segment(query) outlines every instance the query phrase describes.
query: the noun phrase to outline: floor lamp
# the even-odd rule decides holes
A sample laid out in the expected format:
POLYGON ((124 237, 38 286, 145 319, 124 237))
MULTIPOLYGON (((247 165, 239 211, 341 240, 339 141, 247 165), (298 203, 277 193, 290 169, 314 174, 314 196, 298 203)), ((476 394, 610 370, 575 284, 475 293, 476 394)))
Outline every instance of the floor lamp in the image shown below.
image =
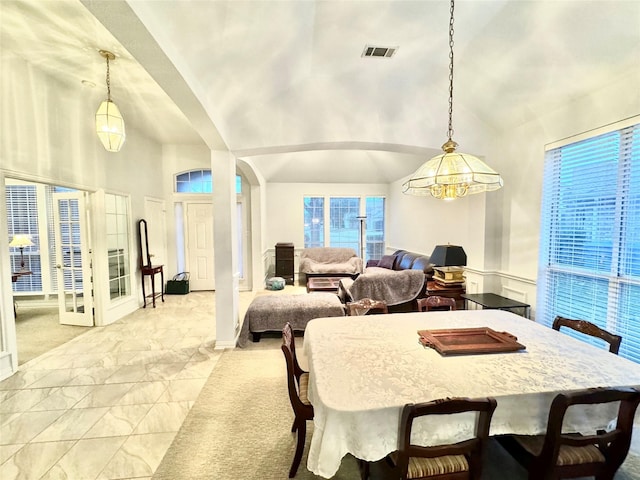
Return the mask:
POLYGON ((366 246, 365 242, 366 228, 366 216, 358 216, 359 223, 360 237, 360 256, 365 262, 366 246))
POLYGON ((30 238, 30 236, 25 234, 16 234, 13 238, 9 244, 10 247, 16 247, 20 249, 21 261, 20 263, 21 267, 20 271, 24 271, 25 269, 24 255, 23 254, 24 247, 26 247, 34 245, 30 238))

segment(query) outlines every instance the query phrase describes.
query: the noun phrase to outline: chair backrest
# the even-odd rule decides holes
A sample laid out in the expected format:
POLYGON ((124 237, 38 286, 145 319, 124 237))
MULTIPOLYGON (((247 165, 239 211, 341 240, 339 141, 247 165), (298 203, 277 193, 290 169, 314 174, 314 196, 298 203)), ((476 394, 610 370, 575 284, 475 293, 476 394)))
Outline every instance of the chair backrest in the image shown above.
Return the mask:
POLYGON ((553 329, 559 331, 561 326, 564 326, 572 329, 584 334, 602 339, 609 344, 609 350, 611 353, 618 354, 619 348, 622 340, 622 336, 615 335, 605 330, 590 322, 583 320, 574 320, 559 316, 556 316, 552 325, 553 329))
POLYGON ((375 300, 368 298, 363 298, 357 301, 347 303, 347 312, 349 316, 354 316, 370 314, 384 314, 388 313, 388 308, 386 302, 383 300, 375 300))
POLYGON ((421 311, 444 310, 456 310, 456 302, 454 298, 438 296, 430 296, 424 298, 418 299, 418 310, 421 311))
MULTIPOLYGON (((561 468, 565 470, 567 475, 578 476, 598 475, 598 478, 612 478, 614 474, 626 458, 630 445, 635 413, 640 401, 640 393, 637 389, 621 387, 622 388, 595 388, 558 394, 554 399, 550 408, 547 429, 542 449, 534 464, 540 471, 539 475, 550 475, 553 471, 561 468), (563 434, 562 425, 567 409, 573 405, 586 405, 612 403, 619 402, 616 427, 612 431, 597 430, 595 434, 585 435, 577 435, 573 433, 563 434), (589 463, 580 462, 574 465, 557 465, 562 446, 579 447, 596 446, 604 456, 605 462, 589 463), (606 475, 600 477, 604 471, 606 475)), ((573 452, 573 456, 579 455, 573 452)))
POLYGON ((497 403, 493 397, 475 399, 463 398, 449 398, 417 404, 406 404, 403 409, 399 426, 399 448, 397 454, 397 465, 399 477, 406 480, 410 457, 418 457, 433 458, 451 455, 464 455, 469 465, 469 478, 479 480, 481 476, 483 451, 488 439, 490 423, 497 403), (475 418, 475 435, 468 439, 452 444, 440 445, 427 447, 411 444, 411 433, 414 420, 424 415, 451 415, 474 411, 479 413, 475 418))
POLYGON ((309 406, 304 404, 300 398, 299 391, 299 384, 301 375, 306 372, 299 365, 295 351, 295 338, 291 325, 287 322, 284 327, 282 333, 283 342, 281 347, 285 358, 287 370, 288 391, 290 400, 293 408, 296 413, 301 409, 307 408, 309 406))

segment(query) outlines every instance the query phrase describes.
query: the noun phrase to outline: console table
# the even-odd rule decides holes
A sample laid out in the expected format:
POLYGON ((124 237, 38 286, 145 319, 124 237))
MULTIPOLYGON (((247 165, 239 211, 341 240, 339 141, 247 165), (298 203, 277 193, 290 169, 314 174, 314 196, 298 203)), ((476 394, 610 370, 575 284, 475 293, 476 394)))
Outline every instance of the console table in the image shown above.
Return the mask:
MULTIPOLYGON (((32 274, 32 272, 27 270, 23 270, 16 272, 12 272, 12 283, 18 281, 19 277, 32 274)), ((14 317, 18 316, 17 315, 17 309, 15 301, 14 302, 13 306, 14 308, 14 317)))
POLYGON ((509 311, 513 309, 523 309, 523 314, 528 320, 530 313, 530 305, 528 304, 517 301, 492 293, 480 293, 478 294, 465 294, 461 295, 465 302, 465 307, 467 302, 472 302, 482 306, 485 309, 496 309, 509 311))
POLYGON ((141 267, 142 279, 142 291, 144 303, 143 308, 146 308, 147 303, 147 299, 151 299, 153 307, 156 308, 156 298, 161 297, 163 303, 164 301, 164 293, 163 288, 164 284, 163 273, 163 265, 157 265, 155 266, 145 266, 141 267), (146 296, 145 289, 145 277, 150 276, 151 286, 151 294, 146 296), (160 289, 157 293, 155 286, 155 275, 159 273, 161 281, 160 289))
POLYGON ((154 309, 156 306, 156 298, 160 296, 164 303, 164 288, 163 265, 152 265, 151 260, 152 256, 149 251, 147 224, 146 220, 140 219, 138 222, 140 263, 143 301, 144 301, 143 308, 146 308, 147 303, 147 299, 151 299, 154 309), (151 284, 151 294, 147 295, 145 291, 145 277, 149 276, 151 284), (156 292, 155 283, 155 275, 159 273, 161 281, 159 292, 156 292))

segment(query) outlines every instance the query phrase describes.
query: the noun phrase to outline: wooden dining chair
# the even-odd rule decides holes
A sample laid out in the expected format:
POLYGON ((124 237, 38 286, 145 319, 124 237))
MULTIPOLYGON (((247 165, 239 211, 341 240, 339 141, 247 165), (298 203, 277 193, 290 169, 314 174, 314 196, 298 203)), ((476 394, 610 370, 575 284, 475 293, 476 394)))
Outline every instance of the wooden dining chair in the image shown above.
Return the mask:
MULTIPOLYGON (((483 453, 488 439, 490 423, 497 403, 492 397, 474 399, 464 398, 450 398, 415 404, 404 405, 399 425, 399 449, 386 457, 393 471, 393 479, 481 480, 483 453), (474 418, 475 426, 475 435, 467 440, 455 443, 425 447, 411 443, 411 435, 413 423, 417 418, 427 415, 457 415, 465 412, 479 412, 474 418)), ((367 479, 369 472, 368 466, 361 468, 361 476, 367 479)))
POLYGON ((438 296, 428 296, 430 297, 420 298, 417 302, 419 311, 448 310, 456 310, 456 302, 454 298, 438 296))
POLYGON ((560 327, 567 327, 584 334, 601 339, 609 344, 609 350, 611 353, 618 354, 619 348, 622 340, 621 336, 613 334, 605 330, 590 322, 583 320, 578 320, 570 319, 560 316, 556 316, 553 323, 552 328, 555 330, 560 331, 560 327))
POLYGON ((288 321, 284 327, 282 333, 283 342, 281 347, 285 358, 287 371, 288 391, 290 401, 294 414, 294 419, 291 431, 297 434, 296 449, 291 467, 289 473, 289 478, 295 477, 302 457, 306 436, 306 421, 313 421, 314 413, 313 407, 310 403, 307 396, 309 374, 300 367, 295 351, 295 339, 293 329, 288 321))
POLYGON ((357 301, 347 303, 347 312, 349 316, 353 316, 373 314, 384 314, 388 313, 388 308, 386 302, 382 300, 375 300, 368 298, 364 298, 357 301))
POLYGON ((506 450, 528 470, 528 479, 533 480, 542 480, 593 476, 599 480, 612 480, 616 472, 626 458, 630 445, 635 412, 640 402, 640 392, 632 388, 596 388, 557 394, 550 407, 546 434, 534 436, 507 435, 495 437, 506 450), (574 405, 586 405, 612 403, 619 402, 616 427, 611 431, 597 430, 593 433, 563 433, 562 426, 567 409, 574 405))

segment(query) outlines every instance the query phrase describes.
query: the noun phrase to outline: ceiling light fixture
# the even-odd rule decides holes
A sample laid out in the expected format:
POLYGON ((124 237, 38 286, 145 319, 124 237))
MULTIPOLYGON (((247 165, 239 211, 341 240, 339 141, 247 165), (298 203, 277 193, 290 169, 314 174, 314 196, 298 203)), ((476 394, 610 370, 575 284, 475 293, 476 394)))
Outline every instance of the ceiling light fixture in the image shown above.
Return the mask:
POLYGON ((115 54, 105 50, 99 50, 100 55, 106 59, 107 68, 106 73, 107 97, 100 105, 95 116, 97 134, 105 149, 110 152, 118 152, 121 148, 126 138, 124 120, 116 104, 111 100, 110 89, 110 78, 109 61, 115 59, 115 54))
POLYGON ((500 175, 478 158, 469 154, 454 151, 458 145, 452 138, 454 131, 452 125, 453 101, 453 78, 454 54, 453 50, 454 16, 454 0, 451 0, 449 31, 449 74, 448 141, 441 147, 445 153, 433 158, 424 163, 403 185, 403 193, 421 196, 431 195, 436 198, 450 200, 472 194, 496 190, 503 186, 503 181, 500 175))

